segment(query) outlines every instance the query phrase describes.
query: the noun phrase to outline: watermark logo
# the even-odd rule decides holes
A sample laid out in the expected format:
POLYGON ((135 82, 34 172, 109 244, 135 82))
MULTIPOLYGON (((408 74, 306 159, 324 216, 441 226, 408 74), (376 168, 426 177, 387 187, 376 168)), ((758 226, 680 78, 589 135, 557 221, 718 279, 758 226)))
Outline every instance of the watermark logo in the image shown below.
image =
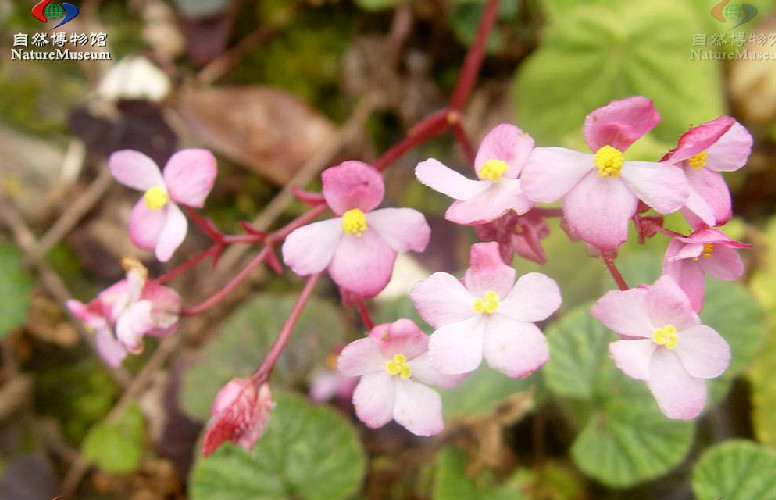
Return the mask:
POLYGON ((732 22, 737 23, 731 29, 735 29, 752 20, 758 14, 758 9, 753 5, 745 3, 730 3, 731 0, 722 0, 711 9, 711 15, 718 21, 722 23, 732 22))
POLYGON ((32 7, 31 12, 35 18, 44 23, 51 21, 58 21, 58 23, 48 30, 57 28, 67 23, 79 15, 79 8, 72 4, 64 2, 62 3, 52 3, 52 0, 42 0, 32 7))

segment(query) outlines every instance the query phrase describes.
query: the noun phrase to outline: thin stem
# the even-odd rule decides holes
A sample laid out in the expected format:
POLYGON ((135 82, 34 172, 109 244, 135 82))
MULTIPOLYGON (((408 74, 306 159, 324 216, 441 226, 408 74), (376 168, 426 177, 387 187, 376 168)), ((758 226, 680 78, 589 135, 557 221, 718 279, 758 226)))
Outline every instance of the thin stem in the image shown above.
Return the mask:
POLYGON ((355 304, 358 309, 365 327, 368 330, 372 330, 374 326, 374 322, 371 317, 361 297, 355 297, 355 304))
POLYGON ((214 243, 211 247, 202 252, 164 274, 151 281, 158 285, 162 284, 177 276, 187 270, 197 265, 211 255, 217 252, 220 246, 218 243, 214 243))
POLYGON ((459 119, 451 125, 453 133, 464 154, 469 162, 473 164, 475 160, 476 154, 475 150, 459 119))
POLYGON ((373 163, 373 167, 380 171, 382 171, 412 148, 445 131, 450 125, 448 118, 448 109, 443 109, 432 114, 422 120, 412 127, 404 139, 389 149, 379 158, 373 163))
POLYGON ((282 353, 289 339, 295 325, 311 295, 317 282, 320 277, 320 273, 316 273, 309 276, 303 289, 285 322, 277 338, 260 366, 253 375, 260 382, 268 379, 279 357, 282 353))
POLYGON ((532 207, 531 212, 535 213, 543 217, 563 217, 563 212, 562 208, 558 207, 532 207))
POLYGON ((601 257, 603 261, 615 282, 620 290, 630 290, 622 275, 617 268, 614 262, 614 257, 612 253, 607 251, 601 251, 601 257))
POLYGON ((487 39, 496 21, 497 13, 498 0, 488 0, 483 9, 476 37, 467 54, 449 105, 451 109, 460 111, 465 103, 467 102, 479 73, 484 56, 487 39))

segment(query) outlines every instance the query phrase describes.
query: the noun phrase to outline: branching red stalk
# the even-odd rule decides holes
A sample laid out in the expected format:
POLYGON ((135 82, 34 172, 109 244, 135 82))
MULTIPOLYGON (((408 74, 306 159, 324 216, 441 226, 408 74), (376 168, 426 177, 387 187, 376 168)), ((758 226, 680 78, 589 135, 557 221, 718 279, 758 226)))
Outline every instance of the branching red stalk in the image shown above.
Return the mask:
POLYGON ((358 309, 365 327, 369 332, 374 326, 374 322, 371 317, 366 307, 362 298, 358 297, 355 300, 356 306, 358 309))
POLYGON ((618 287, 621 290, 630 290, 622 275, 617 268, 614 262, 614 256, 612 252, 605 251, 601 251, 601 257, 604 263, 618 287))
POLYGON ((448 109, 443 109, 430 115, 419 122, 409 130, 407 137, 389 149, 379 158, 371 165, 378 170, 382 171, 412 148, 445 131, 450 124, 448 120, 448 109))

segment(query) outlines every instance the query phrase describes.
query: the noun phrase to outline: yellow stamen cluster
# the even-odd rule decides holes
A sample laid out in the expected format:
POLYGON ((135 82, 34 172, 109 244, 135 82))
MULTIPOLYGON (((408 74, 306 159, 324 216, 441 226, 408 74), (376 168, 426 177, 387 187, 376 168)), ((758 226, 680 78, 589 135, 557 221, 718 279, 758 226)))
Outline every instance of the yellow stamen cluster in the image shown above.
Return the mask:
POLYGON ((695 170, 699 170, 705 167, 708 154, 706 151, 694 155, 687 160, 690 167, 695 170))
POLYGON ((386 371, 391 375, 399 375, 403 379, 408 379, 411 374, 411 370, 408 364, 405 356, 401 354, 395 354, 391 360, 386 361, 386 371))
POLYGON ((620 151, 613 147, 608 145, 600 148, 594 155, 594 163, 598 171, 599 176, 604 177, 618 177, 622 166, 624 162, 624 155, 620 151))
POLYGON ((146 206, 152 210, 161 210, 170 200, 168 193, 163 186, 155 186, 145 191, 143 196, 146 206))
POLYGON ((485 162, 480 169, 478 174, 481 179, 486 179, 495 182, 499 180, 509 168, 507 163, 503 160, 491 159, 485 162))
POLYGON ((364 212, 357 208, 355 208, 345 212, 342 217, 342 223, 343 231, 350 234, 354 234, 358 237, 361 237, 362 233, 368 230, 367 220, 364 212))
POLYGON ((668 324, 661 328, 655 329, 653 333, 653 341, 657 344, 665 347, 669 349, 673 349, 677 346, 678 340, 676 335, 677 331, 674 325, 668 324))
MULTIPOLYGON (((704 243, 703 248, 702 254, 701 255, 706 258, 710 258, 713 254, 715 249, 715 244, 713 243, 704 243)), ((696 257, 692 260, 696 262, 699 260, 699 257, 696 257)))
POLYGON ((484 314, 491 314, 497 311, 499 307, 500 303, 499 298, 497 293, 493 291, 489 291, 484 294, 482 299, 479 298, 474 301, 473 306, 473 311, 484 314))

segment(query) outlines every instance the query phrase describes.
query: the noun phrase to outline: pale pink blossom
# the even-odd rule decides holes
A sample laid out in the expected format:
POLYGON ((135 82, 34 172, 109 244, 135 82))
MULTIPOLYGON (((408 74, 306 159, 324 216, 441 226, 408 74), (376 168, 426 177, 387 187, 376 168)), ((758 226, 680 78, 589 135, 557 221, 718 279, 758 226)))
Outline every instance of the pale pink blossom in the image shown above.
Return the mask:
POLYGON ((83 322, 87 330, 94 332, 97 349, 107 364, 114 367, 119 366, 128 353, 137 354, 143 351, 143 339, 144 335, 157 336, 165 336, 171 333, 177 328, 181 303, 179 295, 172 289, 148 281, 145 268, 130 259, 134 264, 128 267, 127 278, 116 283, 102 292, 90 303, 84 304, 76 300, 68 300, 66 304, 69 311, 78 319, 83 322))
POLYGON ((337 367, 342 376, 361 377, 352 397, 357 417, 371 428, 379 428, 393 419, 416 435, 427 436, 439 433, 443 429, 442 404, 439 394, 427 386, 453 387, 463 377, 441 375, 431 364, 428 353, 428 338, 410 319, 400 319, 395 322, 375 326, 367 337, 355 341, 346 346, 339 356, 337 367))
POLYGON ((739 123, 729 116, 722 116, 714 120, 692 128, 682 135, 676 148, 665 155, 661 161, 681 166, 689 183, 690 193, 682 212, 687 220, 696 227, 704 225, 712 226, 725 224, 732 215, 730 192, 720 172, 736 171, 745 165, 751 152, 753 140, 751 134, 739 123))
POLYGON ((261 437, 265 431, 275 405, 270 387, 267 383, 258 383, 252 378, 234 378, 221 389, 215 399, 211 415, 211 421, 203 439, 202 452, 205 457, 210 456, 223 442, 230 441, 249 451, 261 437))
POLYGON ((184 239, 187 231, 187 219, 178 204, 199 208, 203 206, 204 202, 212 187, 217 173, 215 158, 209 151, 201 149, 186 149, 178 152, 169 159, 162 173, 152 159, 140 152, 132 150, 123 150, 113 153, 109 159, 109 166, 115 179, 122 184, 145 193, 135 205, 130 216, 129 227, 130 237, 134 244, 143 249, 153 249, 157 258, 161 261, 168 261, 184 239))
POLYGON ((703 324, 692 308, 688 297, 670 276, 663 275, 653 285, 622 291, 609 291, 593 307, 591 313, 607 327, 620 334, 621 340, 610 343, 610 354, 618 368, 631 378, 645 381, 663 413, 669 418, 685 420, 696 417, 703 409, 708 394, 704 379, 716 378, 727 369, 730 359, 730 348, 726 341, 713 329, 703 324))
POLYGON ((735 241, 720 231, 709 228, 702 228, 685 237, 676 237, 670 242, 665 255, 663 265, 663 273, 672 277, 689 298, 693 308, 697 313, 702 309, 704 301, 705 275, 708 274, 715 278, 727 281, 735 280, 743 274, 744 268, 742 261, 736 249, 752 247, 751 245, 735 241))
POLYGON ((355 161, 347 161, 322 173, 323 193, 327 203, 337 217, 303 226, 289 234, 282 248, 284 261, 298 275, 308 275, 328 269, 333 280, 342 288, 363 297, 373 296, 380 292, 389 282, 398 252, 410 250, 423 251, 427 245, 430 237, 430 229, 423 215, 418 211, 408 208, 387 208, 374 210, 382 201, 384 193, 384 183, 381 174, 369 165, 355 161))
POLYGON ((354 389, 358 382, 358 378, 345 376, 339 373, 336 368, 337 358, 344 346, 340 345, 335 350, 326 360, 326 365, 319 367, 313 371, 310 378, 309 397, 316 402, 326 402, 336 397, 339 400, 344 402, 352 399, 354 389))
POLYGON ((532 205, 523 191, 519 177, 522 169, 534 146, 533 139, 517 127, 509 124, 501 124, 492 129, 483 139, 477 152, 474 167, 479 180, 469 179, 432 158, 418 164, 415 173, 420 182, 456 200, 448 209, 445 215, 447 220, 460 224, 478 224, 494 220, 509 210, 522 214, 528 211, 532 205))
POLYGON ((562 198, 564 216, 570 228, 584 241, 604 250, 616 250, 627 238, 629 220, 636 212, 639 199, 663 215, 678 210, 686 203, 689 193, 688 185, 681 168, 667 163, 625 160, 625 153, 630 145, 653 128, 660 118, 651 101, 644 97, 632 97, 612 102, 587 116, 584 127, 584 136, 592 154, 556 147, 534 149, 522 173, 523 187, 532 202, 553 202, 562 198))
POLYGON ((534 323, 548 318, 560 305, 561 297, 556 281, 540 273, 529 273, 522 276, 515 283, 516 271, 502 262, 496 242, 475 244, 471 246, 470 266, 466 272, 463 283, 450 274, 438 272, 416 285, 411 292, 411 297, 421 316, 435 328, 428 346, 432 362, 442 373, 454 375, 471 372, 477 368, 484 357, 489 366, 513 378, 521 378, 529 375, 545 363, 549 356, 546 338, 534 323))
POLYGON ((510 210, 494 221, 474 226, 475 233, 481 241, 495 241, 499 246, 500 254, 505 263, 512 263, 514 252, 522 257, 540 264, 545 264, 548 259, 540 241, 550 235, 546 219, 534 211, 530 211, 522 215, 518 215, 512 210, 510 210))

